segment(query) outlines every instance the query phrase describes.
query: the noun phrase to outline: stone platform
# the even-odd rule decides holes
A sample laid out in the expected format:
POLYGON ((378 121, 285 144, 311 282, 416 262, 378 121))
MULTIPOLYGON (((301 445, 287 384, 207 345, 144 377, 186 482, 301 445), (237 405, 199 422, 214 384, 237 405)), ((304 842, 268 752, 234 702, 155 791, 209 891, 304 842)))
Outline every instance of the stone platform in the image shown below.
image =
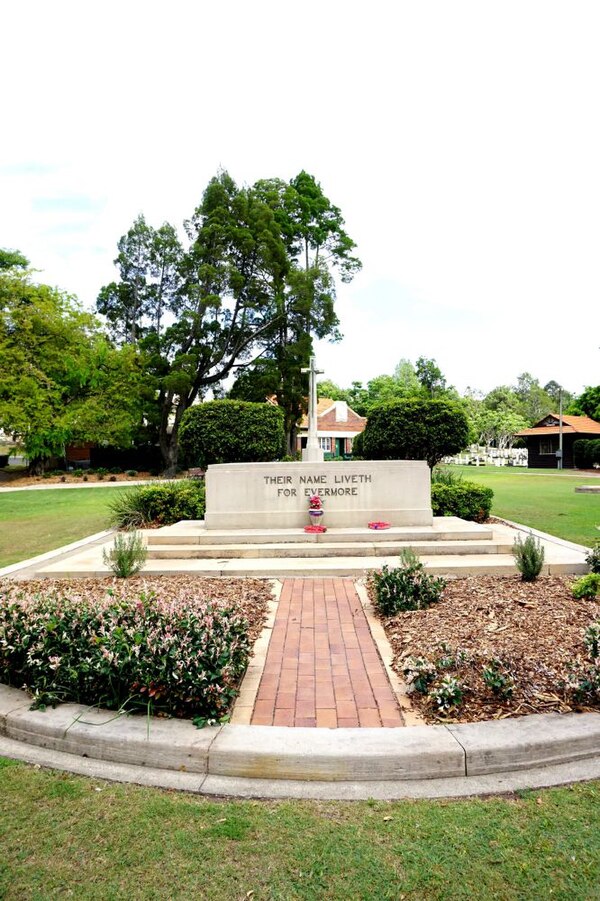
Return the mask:
MULTIPOLYGON (((379 531, 361 527, 330 528, 325 534, 307 534, 301 528, 245 529, 226 530, 208 529, 203 521, 186 521, 156 530, 148 530, 143 533, 148 546, 148 559, 143 572, 150 574, 172 574, 191 573, 210 576, 241 576, 283 578, 294 576, 350 576, 360 578, 369 570, 385 565, 397 566, 402 548, 412 548, 432 574, 451 576, 475 574, 484 575, 511 575, 517 572, 511 550, 517 530, 504 524, 480 525, 453 517, 438 517, 428 526, 401 526, 379 531)), ((105 543, 87 547, 59 559, 44 562, 27 576, 52 577, 103 576, 110 572, 102 561, 102 549, 113 542, 109 535, 105 543)), ((541 537, 546 552, 543 574, 581 574, 587 572, 584 550, 549 536, 541 537)))

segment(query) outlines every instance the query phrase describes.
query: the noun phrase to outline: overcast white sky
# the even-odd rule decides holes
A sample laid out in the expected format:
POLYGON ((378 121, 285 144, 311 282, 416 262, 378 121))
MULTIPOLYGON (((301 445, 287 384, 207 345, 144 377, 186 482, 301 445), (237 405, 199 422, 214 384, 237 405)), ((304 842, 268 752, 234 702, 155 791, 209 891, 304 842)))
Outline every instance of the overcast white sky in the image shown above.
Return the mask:
POLYGON ((488 390, 528 370, 544 383, 553 378, 575 392, 600 381, 600 4, 596 2, 486 2, 394 2, 229 0, 225 3, 137 0, 42 0, 3 4, 0 64, 3 104, 0 144, 0 246, 18 248, 42 271, 39 278, 74 293, 90 308, 101 286, 115 277, 116 242, 141 211, 156 226, 167 220, 180 228, 219 166, 227 169, 239 184, 265 177, 291 178, 303 168, 316 176, 329 198, 342 209, 348 232, 357 243, 364 270, 351 285, 338 287, 338 310, 345 339, 338 345, 320 345, 318 361, 328 377, 343 385, 391 372, 400 358, 434 357, 452 385, 488 390))

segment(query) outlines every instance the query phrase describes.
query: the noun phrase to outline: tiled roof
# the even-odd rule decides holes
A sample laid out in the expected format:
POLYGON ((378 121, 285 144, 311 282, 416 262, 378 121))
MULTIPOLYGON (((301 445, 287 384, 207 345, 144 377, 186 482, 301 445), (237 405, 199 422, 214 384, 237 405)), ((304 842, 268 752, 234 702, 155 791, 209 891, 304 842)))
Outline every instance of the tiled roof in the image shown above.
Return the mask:
MULTIPOLYGON (((340 421, 336 419, 335 401, 329 398, 319 398, 317 404, 317 427, 318 431, 343 432, 362 432, 366 425, 367 419, 358 415, 351 407, 347 406, 348 418, 344 421, 340 421)), ((308 429, 308 416, 304 415, 299 426, 300 429, 308 429)))
MULTIPOLYGON (((563 414, 563 434, 588 434, 600 436, 600 423, 586 416, 569 415, 563 414)), ((541 422, 551 417, 556 419, 556 424, 544 426, 538 423, 534 426, 516 433, 517 437, 522 437, 538 435, 548 435, 559 434, 560 428, 558 423, 559 415, 555 413, 549 413, 541 422)))

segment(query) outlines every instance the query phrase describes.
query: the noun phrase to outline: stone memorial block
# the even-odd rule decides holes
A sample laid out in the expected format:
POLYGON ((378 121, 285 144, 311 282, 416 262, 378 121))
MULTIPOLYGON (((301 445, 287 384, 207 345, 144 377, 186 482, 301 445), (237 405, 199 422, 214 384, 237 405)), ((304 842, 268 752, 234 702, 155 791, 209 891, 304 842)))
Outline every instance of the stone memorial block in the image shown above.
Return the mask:
POLYGON ((393 526, 430 526, 433 522, 430 493, 430 472, 426 461, 351 461, 343 462, 241 463, 210 465, 206 474, 206 506, 205 523, 207 529, 298 528, 309 524, 309 497, 317 493, 322 499, 324 511, 323 524, 329 527, 366 527, 369 521, 387 521, 393 526))

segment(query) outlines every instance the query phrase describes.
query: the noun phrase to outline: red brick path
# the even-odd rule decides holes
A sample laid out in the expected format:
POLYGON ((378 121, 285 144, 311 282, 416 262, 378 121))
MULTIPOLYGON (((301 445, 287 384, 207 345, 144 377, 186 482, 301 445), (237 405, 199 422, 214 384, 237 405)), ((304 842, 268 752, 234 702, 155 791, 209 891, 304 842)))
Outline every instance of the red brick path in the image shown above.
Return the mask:
POLYGON ((284 582, 251 722, 255 725, 338 727, 396 727, 404 725, 400 711, 370 631, 362 606, 351 579, 289 579, 284 582))

